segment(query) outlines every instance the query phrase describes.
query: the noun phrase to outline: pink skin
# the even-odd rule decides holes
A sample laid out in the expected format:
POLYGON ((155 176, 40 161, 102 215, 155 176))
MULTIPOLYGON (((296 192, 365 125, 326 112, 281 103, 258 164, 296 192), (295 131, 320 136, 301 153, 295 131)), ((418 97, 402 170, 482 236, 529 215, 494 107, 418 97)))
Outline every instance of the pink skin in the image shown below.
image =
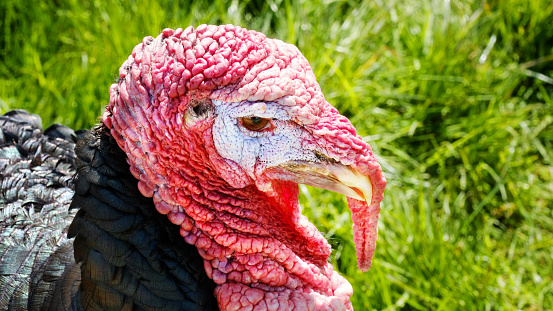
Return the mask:
POLYGON ((218 285, 215 292, 221 310, 351 310, 352 287, 328 262, 331 246, 301 212, 298 200, 298 187, 287 171, 261 162, 247 150, 235 160, 220 155, 227 147, 232 152, 232 144, 219 141, 220 129, 214 129, 214 121, 217 117, 213 103, 218 102, 220 110, 233 103, 246 106, 261 102, 270 102, 280 107, 289 121, 274 120, 274 124, 287 124, 297 132, 303 160, 314 153, 301 150, 313 150, 369 177, 373 188, 371 203, 348 198, 353 218, 353 231, 360 270, 369 270, 376 241, 378 215, 385 185, 385 179, 369 145, 362 141, 349 121, 325 101, 308 63, 295 46, 267 38, 263 34, 230 25, 222 26, 201 25, 196 29, 165 29, 157 39, 146 37, 120 69, 120 83, 112 85, 110 102, 102 121, 128 156, 129 163, 143 195, 153 198, 157 210, 178 226, 186 242, 196 246, 203 258, 206 273, 218 285), (191 108, 203 102, 209 110, 198 117, 191 108))

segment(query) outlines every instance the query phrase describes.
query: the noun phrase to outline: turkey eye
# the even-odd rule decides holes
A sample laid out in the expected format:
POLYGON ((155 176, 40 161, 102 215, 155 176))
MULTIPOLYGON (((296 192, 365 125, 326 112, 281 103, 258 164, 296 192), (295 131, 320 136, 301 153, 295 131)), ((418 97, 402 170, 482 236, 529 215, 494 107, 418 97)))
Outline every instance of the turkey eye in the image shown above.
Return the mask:
POLYGON ((268 126, 270 120, 266 118, 256 117, 258 116, 254 116, 250 117, 242 117, 241 120, 241 124, 246 128, 249 130, 254 131, 260 131, 264 129, 268 126))

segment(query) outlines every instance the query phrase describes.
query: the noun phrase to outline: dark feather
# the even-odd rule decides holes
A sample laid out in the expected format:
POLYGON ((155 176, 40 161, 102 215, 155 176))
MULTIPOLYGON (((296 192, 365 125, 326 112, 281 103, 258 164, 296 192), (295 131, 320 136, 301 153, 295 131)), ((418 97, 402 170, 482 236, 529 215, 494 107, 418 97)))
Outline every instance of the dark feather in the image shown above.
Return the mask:
MULTIPOLYGON (((76 212, 67 209, 73 195, 73 187, 71 180, 75 165, 74 143, 63 138, 42 135, 42 126, 40 118, 23 110, 13 110, 0 117, 0 279, 0 310, 37 310, 43 308, 58 281, 63 278, 65 271, 70 271, 75 264, 72 258, 72 246, 66 235, 67 227, 76 212)), ((79 284, 80 274, 71 278, 71 284, 79 284)))
POLYGON ((99 127, 89 132, 75 132, 61 125, 53 125, 43 132, 40 118, 22 110, 14 110, 0 117, 0 253, 0 310, 218 310, 213 292, 215 285, 203 272, 203 261, 194 247, 184 242, 177 227, 155 210, 152 199, 143 197, 138 190, 136 179, 130 174, 125 155, 111 138, 99 127))

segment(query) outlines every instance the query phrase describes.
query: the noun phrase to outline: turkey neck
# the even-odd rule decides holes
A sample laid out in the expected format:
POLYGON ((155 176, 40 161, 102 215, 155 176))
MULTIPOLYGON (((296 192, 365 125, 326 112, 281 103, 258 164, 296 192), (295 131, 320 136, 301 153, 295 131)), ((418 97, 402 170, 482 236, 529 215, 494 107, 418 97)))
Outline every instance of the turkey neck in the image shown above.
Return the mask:
POLYGON ((127 157, 111 136, 105 133, 100 126, 87 133, 76 145, 77 163, 77 174, 75 180, 75 194, 70 208, 80 209, 69 229, 69 237, 75 237, 74 244, 75 261, 81 264, 81 283, 78 298, 83 310, 150 310, 162 308, 166 310, 217 310, 216 301, 213 295, 215 284, 205 275, 203 261, 195 247, 187 244, 179 233, 179 227, 172 224, 166 217, 157 212, 152 199, 142 196, 137 186, 137 181, 130 172, 127 157))

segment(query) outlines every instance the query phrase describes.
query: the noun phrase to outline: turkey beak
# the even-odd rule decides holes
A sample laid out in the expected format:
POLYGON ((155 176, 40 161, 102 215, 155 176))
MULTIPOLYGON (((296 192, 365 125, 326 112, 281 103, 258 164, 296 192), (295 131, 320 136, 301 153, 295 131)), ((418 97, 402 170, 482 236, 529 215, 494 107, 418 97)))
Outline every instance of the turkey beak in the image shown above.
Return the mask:
MULTIPOLYGON (((341 193, 347 196, 348 205, 352 213, 353 233, 357 256, 358 266, 361 271, 368 271, 371 265, 374 252, 376 246, 377 232, 377 225, 380 208, 380 200, 373 202, 373 185, 370 177, 361 173, 356 168, 339 163, 331 159, 324 159, 318 162, 297 161, 293 160, 279 165, 280 171, 279 177, 287 180, 341 193)), ((376 180, 376 185, 384 187, 385 181, 378 171, 374 176, 378 178, 380 176, 382 180, 376 180)))
POLYGON ((338 163, 334 163, 323 161, 316 163, 300 161, 289 161, 279 166, 293 176, 292 181, 336 192, 357 200, 365 201, 370 204, 372 197, 372 184, 369 177, 361 174, 356 170, 348 166, 338 163))

